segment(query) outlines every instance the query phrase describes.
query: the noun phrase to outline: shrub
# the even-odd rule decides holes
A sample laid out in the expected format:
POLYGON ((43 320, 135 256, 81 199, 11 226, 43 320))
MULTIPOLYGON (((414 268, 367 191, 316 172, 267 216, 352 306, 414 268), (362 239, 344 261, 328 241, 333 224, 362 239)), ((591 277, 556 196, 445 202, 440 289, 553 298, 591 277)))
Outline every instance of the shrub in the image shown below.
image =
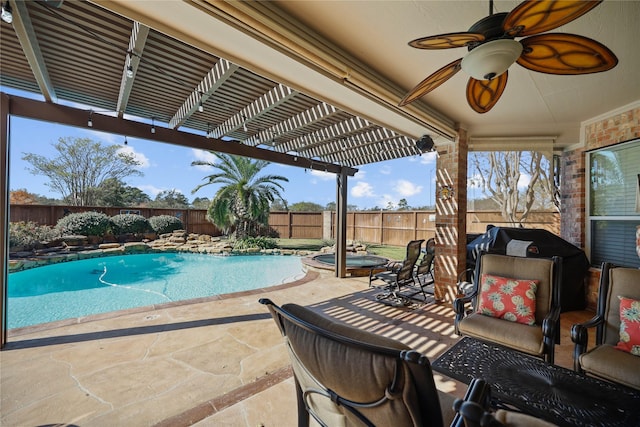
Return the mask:
POLYGON ((26 249, 33 249, 43 242, 48 242, 57 238, 60 237, 59 231, 51 226, 41 225, 31 221, 27 222, 21 221, 23 222, 11 223, 9 225, 9 247, 23 247, 26 249))
POLYGON ((248 237, 243 239, 237 240, 234 245, 235 250, 252 248, 269 249, 273 249, 278 247, 275 239, 267 237, 248 237))
POLYGON ((110 217, 103 213, 91 211, 87 212, 73 213, 63 217, 58 222, 56 227, 62 235, 104 236, 111 227, 110 217))
POLYGON ((184 228, 183 224, 181 220, 173 216, 169 215, 160 215, 149 218, 148 222, 153 231, 159 234, 169 233, 184 228))
POLYGON ((111 217, 112 231, 115 234, 139 234, 147 232, 150 228, 149 221, 144 216, 137 214, 119 214, 111 217))

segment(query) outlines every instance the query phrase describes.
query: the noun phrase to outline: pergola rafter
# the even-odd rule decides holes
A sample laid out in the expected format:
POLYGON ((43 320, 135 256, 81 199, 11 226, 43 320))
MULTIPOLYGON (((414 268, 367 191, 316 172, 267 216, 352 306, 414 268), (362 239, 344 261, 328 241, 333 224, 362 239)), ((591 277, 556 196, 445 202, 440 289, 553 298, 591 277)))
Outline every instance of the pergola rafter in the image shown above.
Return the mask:
POLYGON ((133 23, 128 49, 123 68, 121 82, 116 110, 119 117, 123 117, 125 112, 131 91, 133 88, 135 77, 144 49, 150 28, 137 22, 133 23))
POLYGON ((211 69, 180 107, 170 121, 169 127, 175 129, 181 126, 206 100, 209 97, 225 83, 240 67, 224 59, 220 59, 211 69))

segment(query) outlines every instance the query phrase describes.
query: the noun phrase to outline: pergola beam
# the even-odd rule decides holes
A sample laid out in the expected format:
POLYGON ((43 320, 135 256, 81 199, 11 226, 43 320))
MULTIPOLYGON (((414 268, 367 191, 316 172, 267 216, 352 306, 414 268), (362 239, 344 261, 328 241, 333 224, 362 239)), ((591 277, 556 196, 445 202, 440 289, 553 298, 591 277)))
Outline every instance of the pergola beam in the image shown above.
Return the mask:
POLYGON ((24 1, 19 1, 11 0, 10 3, 13 9, 13 27, 39 88, 46 101, 51 102, 57 102, 57 98, 54 87, 52 83, 38 42, 35 33, 26 5, 24 1))
MULTIPOLYGON (((329 172, 337 174, 342 173, 352 176, 359 170, 352 168, 307 158, 245 145, 238 141, 227 141, 172 129, 156 126, 156 133, 151 133, 149 124, 101 114, 93 114, 92 119, 93 130, 139 138, 193 148, 242 156, 297 167, 329 172)), ((82 109, 9 95, 1 93, 10 99, 10 114, 17 116, 82 128, 87 128, 87 111, 82 109)))
POLYGON ((116 110, 119 117, 123 117, 126 109, 131 91, 133 86, 140 61, 149 32, 150 28, 135 21, 134 21, 128 47, 128 49, 123 68, 119 93, 116 110), (129 67, 131 67, 134 76, 129 76, 129 67))

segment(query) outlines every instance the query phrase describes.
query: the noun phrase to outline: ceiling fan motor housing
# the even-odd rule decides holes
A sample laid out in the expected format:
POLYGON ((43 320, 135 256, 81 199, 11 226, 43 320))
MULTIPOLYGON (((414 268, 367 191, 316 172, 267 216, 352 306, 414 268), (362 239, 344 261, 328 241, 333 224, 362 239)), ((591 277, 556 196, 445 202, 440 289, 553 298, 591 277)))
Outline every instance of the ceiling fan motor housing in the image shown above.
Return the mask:
POLYGON ((485 41, 475 44, 470 44, 468 48, 469 52, 476 47, 488 41, 501 38, 514 38, 504 34, 505 32, 503 26, 504 21, 508 14, 503 12, 487 16, 483 18, 471 26, 468 32, 471 33, 481 34, 485 36, 485 41))

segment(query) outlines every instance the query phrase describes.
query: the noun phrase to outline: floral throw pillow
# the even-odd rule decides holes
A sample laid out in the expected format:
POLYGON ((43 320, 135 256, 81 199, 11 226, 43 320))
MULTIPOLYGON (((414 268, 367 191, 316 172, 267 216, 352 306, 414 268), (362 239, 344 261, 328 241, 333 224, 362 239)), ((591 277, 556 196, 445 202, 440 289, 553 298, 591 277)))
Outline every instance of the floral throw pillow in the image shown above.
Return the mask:
POLYGON ((481 314, 527 325, 535 325, 536 292, 539 281, 537 280, 519 279, 521 280, 486 274, 482 274, 481 279, 479 297, 479 302, 477 312, 481 314))
POLYGON ((620 302, 620 340, 617 345, 616 348, 630 353, 637 356, 640 356, 640 301, 624 297, 619 296, 620 302))

